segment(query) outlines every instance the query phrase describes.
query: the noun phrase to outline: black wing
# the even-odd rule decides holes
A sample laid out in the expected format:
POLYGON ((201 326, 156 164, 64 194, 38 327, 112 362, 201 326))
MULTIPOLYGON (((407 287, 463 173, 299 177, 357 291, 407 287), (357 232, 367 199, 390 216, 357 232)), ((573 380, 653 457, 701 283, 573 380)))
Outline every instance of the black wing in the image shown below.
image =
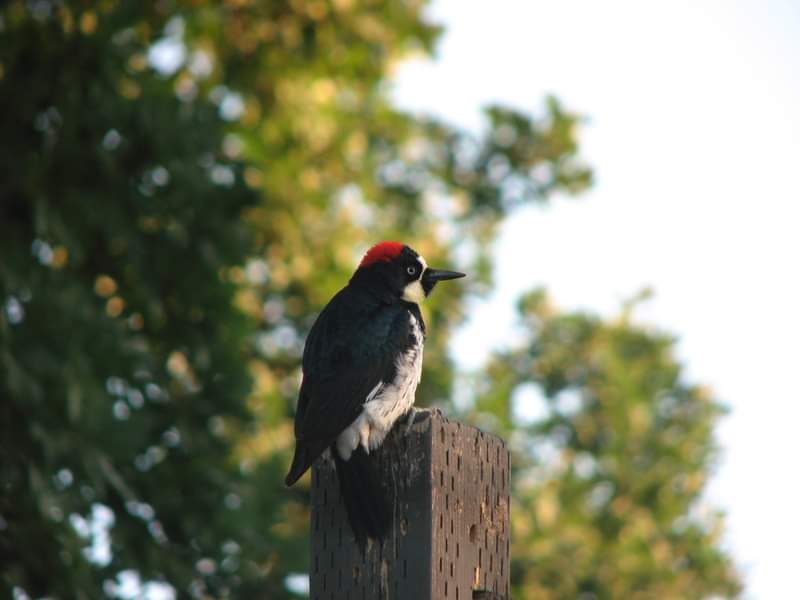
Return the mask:
POLYGON ((368 395, 382 382, 392 381, 396 374, 395 358, 415 342, 410 325, 410 309, 418 314, 418 307, 402 302, 387 304, 356 288, 348 286, 338 293, 324 309, 310 331, 303 354, 303 376, 295 422, 296 451, 292 467, 286 479, 290 486, 359 414, 368 395))

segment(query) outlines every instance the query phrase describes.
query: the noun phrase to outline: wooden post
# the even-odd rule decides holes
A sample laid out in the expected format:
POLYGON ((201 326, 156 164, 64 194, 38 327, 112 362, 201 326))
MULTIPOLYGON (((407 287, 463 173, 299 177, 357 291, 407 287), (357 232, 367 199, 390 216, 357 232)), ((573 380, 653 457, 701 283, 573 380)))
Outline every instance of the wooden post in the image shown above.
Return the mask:
POLYGON ((398 423, 374 458, 393 497, 393 526, 389 537, 381 544, 369 543, 363 557, 356 545, 342 505, 333 462, 326 456, 315 463, 312 473, 312 549, 310 592, 311 600, 509 600, 509 453, 501 439, 460 423, 451 421, 436 413, 421 413, 407 435, 404 422, 398 423))

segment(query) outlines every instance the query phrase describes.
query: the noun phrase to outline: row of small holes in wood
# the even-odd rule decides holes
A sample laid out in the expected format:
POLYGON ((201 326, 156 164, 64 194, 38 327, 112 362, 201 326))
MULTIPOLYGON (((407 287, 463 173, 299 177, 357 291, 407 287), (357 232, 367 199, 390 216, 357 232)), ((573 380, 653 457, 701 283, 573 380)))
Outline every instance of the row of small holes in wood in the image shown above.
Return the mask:
POLYGON ((444 461, 438 473, 439 492, 444 498, 444 502, 438 502, 436 518, 443 541, 433 546, 444 554, 438 557, 438 570, 442 578, 440 591, 444 598, 471 598, 473 589, 487 590, 508 594, 508 578, 506 567, 509 545, 506 523, 508 498, 506 472, 509 455, 500 441, 479 432, 473 435, 471 451, 465 451, 467 441, 460 424, 445 423, 438 431, 438 440, 441 445, 444 461), (475 562, 470 571, 474 575, 465 581, 464 564, 460 564, 462 540, 471 546, 475 562), (484 493, 474 494, 476 487, 484 493), (455 543, 455 556, 450 555, 455 543))

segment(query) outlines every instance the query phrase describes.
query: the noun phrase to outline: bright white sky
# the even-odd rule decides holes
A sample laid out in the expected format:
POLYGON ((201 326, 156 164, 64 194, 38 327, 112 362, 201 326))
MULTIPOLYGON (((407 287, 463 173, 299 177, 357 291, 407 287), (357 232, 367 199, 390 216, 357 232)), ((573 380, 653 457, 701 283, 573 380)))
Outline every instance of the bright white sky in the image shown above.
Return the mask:
POLYGON ((511 331, 514 301, 520 292, 543 283, 561 306, 611 313, 646 284, 653 287, 657 296, 639 309, 639 318, 679 335, 679 352, 693 381, 709 384, 732 411, 717 430, 724 456, 708 494, 710 501, 728 512, 727 542, 746 580, 746 598, 761 600, 798 597, 797 568, 800 513, 800 396, 798 392, 800 321, 800 4, 796 0, 610 1, 437 0, 430 17, 447 28, 435 63, 407 63, 397 74, 395 96, 403 107, 437 114, 476 131, 481 125, 479 106, 496 101, 527 110, 538 110, 545 93, 555 93, 568 108, 590 117, 581 134, 582 154, 596 170, 596 186, 577 200, 557 199, 550 208, 525 208, 506 222, 496 248, 497 288, 492 299, 473 308, 474 320, 456 340, 455 354, 462 365, 477 366, 485 355, 475 338, 501 346, 511 331))

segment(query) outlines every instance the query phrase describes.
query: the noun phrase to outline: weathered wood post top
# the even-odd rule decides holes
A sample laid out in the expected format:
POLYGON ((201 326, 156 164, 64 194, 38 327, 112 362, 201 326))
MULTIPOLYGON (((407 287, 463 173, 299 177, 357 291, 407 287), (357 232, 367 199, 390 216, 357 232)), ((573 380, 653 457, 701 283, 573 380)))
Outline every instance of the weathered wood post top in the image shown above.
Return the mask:
POLYGON ((328 457, 318 460, 312 470, 311 561, 311 600, 459 600, 484 599, 509 600, 509 453, 502 439, 433 413, 421 413, 406 435, 406 423, 399 422, 375 456, 386 488, 393 500, 393 527, 383 544, 368 543, 363 557, 355 542, 340 497, 334 464, 328 457))

